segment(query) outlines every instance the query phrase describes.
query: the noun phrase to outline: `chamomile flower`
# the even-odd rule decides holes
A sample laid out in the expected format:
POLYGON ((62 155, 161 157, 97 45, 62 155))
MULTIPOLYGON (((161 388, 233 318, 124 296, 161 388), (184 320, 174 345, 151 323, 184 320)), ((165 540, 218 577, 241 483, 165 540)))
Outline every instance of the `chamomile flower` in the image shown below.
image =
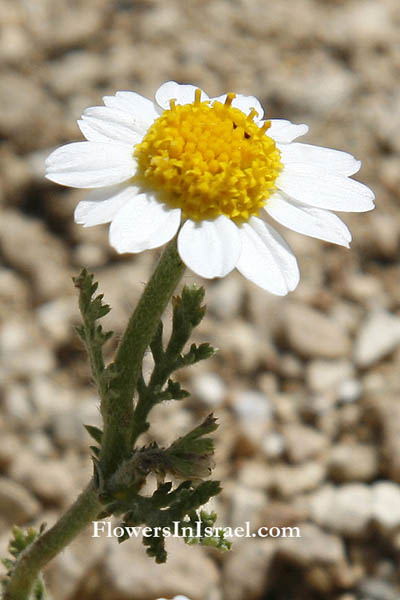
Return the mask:
POLYGON ((212 99, 195 86, 166 82, 157 90, 154 102, 134 92, 122 91, 103 99, 105 106, 86 108, 78 124, 87 141, 72 143, 58 148, 47 159, 47 178, 57 183, 78 188, 95 188, 76 208, 75 221, 87 227, 110 222, 110 243, 120 253, 136 253, 163 245, 176 235, 178 251, 183 262, 196 273, 205 278, 223 277, 236 268, 248 279, 271 293, 284 295, 298 286, 299 270, 294 253, 278 232, 264 219, 269 217, 296 232, 348 247, 352 237, 345 224, 331 211, 362 212, 373 209, 374 194, 368 187, 350 178, 362 164, 348 153, 293 141, 308 132, 308 127, 279 119, 265 120, 262 106, 256 98, 231 93, 212 99))

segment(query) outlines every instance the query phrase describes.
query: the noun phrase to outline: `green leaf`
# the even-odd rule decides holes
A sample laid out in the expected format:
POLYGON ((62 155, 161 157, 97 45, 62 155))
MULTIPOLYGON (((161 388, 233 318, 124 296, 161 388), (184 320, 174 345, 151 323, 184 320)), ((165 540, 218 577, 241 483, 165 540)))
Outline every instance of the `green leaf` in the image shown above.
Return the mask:
POLYGON ((91 425, 84 425, 85 428, 89 434, 97 443, 101 444, 103 433, 99 428, 91 425))

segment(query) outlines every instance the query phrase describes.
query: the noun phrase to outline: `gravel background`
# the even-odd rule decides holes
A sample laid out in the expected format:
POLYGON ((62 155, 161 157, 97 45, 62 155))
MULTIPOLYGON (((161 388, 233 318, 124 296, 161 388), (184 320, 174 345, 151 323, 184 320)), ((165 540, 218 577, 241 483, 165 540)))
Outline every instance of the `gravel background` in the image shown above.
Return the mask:
MULTIPOLYGON (((156 408, 152 433, 161 442, 169 442, 213 409, 222 423, 217 438, 217 471, 225 486, 217 504, 222 524, 236 526, 249 519, 253 527, 299 525, 302 540, 264 539, 236 540, 233 552, 220 556, 174 541, 167 566, 155 566, 139 542, 118 543, 85 535, 50 565, 47 578, 56 600, 146 600, 183 593, 193 600, 395 600, 400 597, 400 379, 399 151, 400 147, 400 8, 396 0, 298 0, 274 2, 258 0, 113 0, 34 0, 0 0, 0 184, 0 552, 4 556, 11 523, 51 522, 70 503, 89 476, 88 437, 81 423, 99 423, 97 402, 82 350, 71 327, 79 318, 71 278, 84 264, 94 271, 113 310, 106 324, 120 333, 158 254, 118 256, 108 245, 106 226, 85 229, 73 223, 73 209, 84 193, 57 186, 43 180, 43 160, 52 148, 64 142, 81 139, 76 121, 84 107, 101 104, 101 96, 128 88, 149 96, 168 78, 197 84, 213 96, 231 90, 259 97, 270 116, 308 123, 312 129, 303 141, 348 150, 364 162, 358 178, 372 187, 377 195, 377 211, 344 217, 354 236, 351 251, 285 231, 285 235, 298 257, 303 277, 297 290, 284 299, 268 295, 234 273, 220 281, 205 282, 209 312, 197 335, 222 349, 216 358, 183 374, 193 397, 184 403, 156 408)), ((185 282, 198 281, 189 271, 185 282)))

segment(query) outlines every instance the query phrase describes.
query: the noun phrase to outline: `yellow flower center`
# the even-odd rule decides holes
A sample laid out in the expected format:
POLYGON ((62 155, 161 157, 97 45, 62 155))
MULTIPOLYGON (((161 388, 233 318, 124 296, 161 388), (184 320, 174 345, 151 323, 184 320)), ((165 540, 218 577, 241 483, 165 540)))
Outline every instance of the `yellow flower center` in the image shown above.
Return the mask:
POLYGON ((184 218, 199 221, 225 215, 239 224, 257 214, 275 188, 275 181, 282 167, 280 153, 272 139, 265 134, 271 123, 266 121, 261 128, 252 120, 257 113, 254 109, 247 116, 240 110, 231 105, 236 94, 229 94, 224 104, 216 102, 212 105, 200 101, 200 90, 196 90, 194 103, 176 106, 174 99, 170 103, 170 109, 165 111, 152 125, 141 143, 136 146, 134 154, 138 163, 138 173, 134 180, 145 188, 158 191, 160 200, 172 207, 182 209, 184 218))

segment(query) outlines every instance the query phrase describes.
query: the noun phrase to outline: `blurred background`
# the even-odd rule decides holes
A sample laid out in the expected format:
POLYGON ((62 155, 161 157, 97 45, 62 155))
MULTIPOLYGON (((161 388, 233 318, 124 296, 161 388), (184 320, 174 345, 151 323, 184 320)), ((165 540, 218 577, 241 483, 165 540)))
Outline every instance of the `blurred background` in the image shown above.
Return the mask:
POLYGON ((51 523, 70 503, 90 476, 89 439, 81 423, 99 424, 98 402, 81 345, 72 330, 79 318, 71 277, 84 265, 93 271, 112 309, 106 324, 120 334, 159 253, 118 256, 108 245, 106 226, 85 229, 73 223, 73 209, 86 193, 54 185, 43 178, 44 158, 59 144, 82 139, 75 122, 85 107, 102 104, 101 96, 129 89, 151 97, 162 82, 171 79, 195 84, 214 96, 230 91, 258 96, 270 117, 308 123, 311 132, 301 141, 346 150, 361 159, 364 167, 356 177, 374 189, 378 208, 370 214, 343 215, 355 238, 349 250, 286 231, 285 236, 298 257, 302 275, 298 290, 283 299, 267 294, 234 273, 222 280, 201 281, 188 271, 184 281, 204 284, 209 312, 195 337, 221 348, 217 357, 181 374, 193 396, 185 402, 156 407, 151 433, 160 443, 169 443, 213 410, 221 424, 216 436, 216 475, 225 487, 215 504, 222 525, 300 526, 302 539, 236 539, 232 552, 220 555, 173 540, 167 565, 155 565, 138 541, 92 540, 90 530, 48 566, 47 579, 58 600, 146 600, 183 593, 193 600, 397 600, 400 596, 400 267, 398 259, 400 230, 399 200, 400 100, 400 7, 396 0, 187 0, 33 0, 0 0, 0 211, 0 553, 4 557, 11 524, 51 523))

